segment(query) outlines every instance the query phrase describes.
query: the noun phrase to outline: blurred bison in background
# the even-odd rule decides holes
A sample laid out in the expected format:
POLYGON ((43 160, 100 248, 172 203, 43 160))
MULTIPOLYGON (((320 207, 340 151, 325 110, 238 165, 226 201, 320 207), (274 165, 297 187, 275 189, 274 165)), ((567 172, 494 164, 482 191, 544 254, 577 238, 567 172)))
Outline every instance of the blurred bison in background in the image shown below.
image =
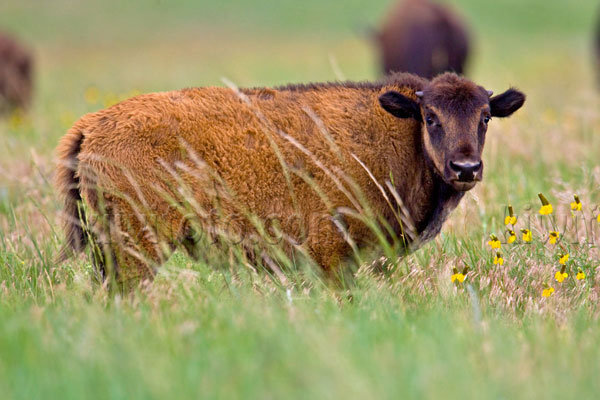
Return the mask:
POLYGON ((462 21, 449 8, 433 3, 428 0, 404 0, 397 3, 391 10, 381 30, 375 34, 381 52, 382 64, 385 73, 396 72, 410 72, 429 79, 445 71, 452 71, 462 75, 469 50, 469 38, 468 33, 462 21))
POLYGON ((32 89, 32 57, 28 50, 26 49, 13 38, 0 32, 0 114, 8 113, 16 109, 24 109, 28 107, 31 101, 32 89))

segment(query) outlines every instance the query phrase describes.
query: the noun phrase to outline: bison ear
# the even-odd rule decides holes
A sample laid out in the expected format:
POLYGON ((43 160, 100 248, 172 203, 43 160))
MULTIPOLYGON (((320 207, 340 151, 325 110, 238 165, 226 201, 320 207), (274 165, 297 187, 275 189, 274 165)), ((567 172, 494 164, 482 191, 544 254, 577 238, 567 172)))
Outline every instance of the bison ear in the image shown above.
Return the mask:
POLYGON ((422 121, 420 109, 418 103, 395 91, 388 91, 380 96, 379 99, 380 105, 388 112, 398 118, 413 118, 419 121, 422 121))
POLYGON ((510 88, 503 93, 490 98, 490 105, 491 115, 495 117, 505 117, 509 116, 517 110, 522 107, 525 101, 526 96, 521 92, 515 89, 510 88))

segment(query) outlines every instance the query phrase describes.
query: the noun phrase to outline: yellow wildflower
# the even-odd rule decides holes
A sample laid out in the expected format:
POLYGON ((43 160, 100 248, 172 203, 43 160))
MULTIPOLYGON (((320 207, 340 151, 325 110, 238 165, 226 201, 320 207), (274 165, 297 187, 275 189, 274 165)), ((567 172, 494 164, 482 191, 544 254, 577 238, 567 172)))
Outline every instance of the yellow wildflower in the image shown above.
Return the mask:
POLYGON ((542 295, 544 297, 549 297, 554 293, 555 289, 552 287, 548 287, 544 289, 543 288, 542 295))
POLYGON ((578 280, 582 280, 586 278, 586 276, 585 274, 581 269, 580 267, 576 276, 577 281, 578 280))
POLYGON ((568 277, 568 273, 559 271, 557 271, 554 276, 556 281, 560 283, 561 283, 565 280, 564 279, 568 277))
POLYGON ((561 265, 565 265, 569 258, 569 254, 567 252, 559 257, 559 262, 561 265))
POLYGON ((498 249, 501 247, 501 243, 497 237, 493 234, 491 234, 490 236, 490 240, 486 243, 493 249, 498 249))
POLYGON ((548 205, 542 205, 539 211, 540 214, 543 215, 548 215, 552 214, 553 210, 553 208, 551 204, 546 204, 548 205))
POLYGON ((550 231, 549 234, 549 243, 552 244, 556 244, 557 241, 560 236, 560 233, 556 231, 550 231))
POLYGON ((462 272, 459 272, 454 266, 453 270, 453 274, 451 277, 451 282, 454 283, 456 282, 461 283, 466 279, 466 275, 468 272, 468 267, 465 267, 462 272))
POLYGON ((528 229, 521 229, 522 234, 522 238, 523 242, 531 242, 532 240, 532 232, 528 229))
POLYGON ((504 220, 504 224, 507 225, 512 225, 514 226, 517 222, 517 218, 518 217, 514 216, 514 212, 512 207, 510 204, 508 207, 509 215, 506 216, 504 220))
POLYGON ((538 195, 542 203, 542 205, 539 211, 540 215, 548 215, 552 214, 553 210, 552 206, 541 192, 538 195))
POLYGON ((498 265, 502 266, 504 262, 503 257, 502 259, 502 255, 500 252, 496 252, 496 254, 493 261, 494 265, 498 265))
POLYGON ((510 229, 508 231, 509 236, 506 242, 510 244, 516 241, 516 235, 514 231, 510 229))
POLYGON ((600 223, 600 214, 598 214, 597 218, 597 222, 600 223))
POLYGON ((570 203, 571 210, 576 211, 581 211, 582 209, 582 204, 578 196, 576 195, 574 195, 574 199, 575 201, 570 203))
POLYGON ((451 276, 451 280, 453 283, 457 281, 461 283, 465 280, 465 275, 459 272, 460 273, 456 273, 451 276))

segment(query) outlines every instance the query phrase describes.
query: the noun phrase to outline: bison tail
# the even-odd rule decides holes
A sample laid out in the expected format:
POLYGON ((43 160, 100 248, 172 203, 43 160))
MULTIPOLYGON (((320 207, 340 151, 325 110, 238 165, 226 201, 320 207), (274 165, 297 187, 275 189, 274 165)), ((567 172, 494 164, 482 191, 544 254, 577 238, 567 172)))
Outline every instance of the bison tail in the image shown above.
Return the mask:
POLYGON ((64 230, 66 237, 66 242, 61 249, 57 257, 56 262, 62 262, 68 259, 73 253, 77 253, 83 250, 87 243, 87 237, 84 230, 85 220, 86 222, 84 211, 82 207, 82 199, 80 191, 80 180, 78 172, 79 154, 84 137, 82 132, 75 124, 61 140, 57 149, 58 155, 58 163, 56 179, 56 186, 60 195, 62 196, 64 204, 63 216, 64 222, 64 230))

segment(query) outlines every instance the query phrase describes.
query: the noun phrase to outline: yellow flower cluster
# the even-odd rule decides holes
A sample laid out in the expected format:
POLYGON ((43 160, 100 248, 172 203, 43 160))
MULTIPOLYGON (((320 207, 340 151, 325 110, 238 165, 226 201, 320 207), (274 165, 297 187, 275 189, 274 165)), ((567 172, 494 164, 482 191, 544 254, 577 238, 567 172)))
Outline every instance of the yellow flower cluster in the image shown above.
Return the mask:
POLYGON ((502 266, 504 263, 504 258, 503 260, 502 255, 500 252, 496 252, 496 254, 493 261, 494 265, 498 265, 502 266))
POLYGON ((556 272, 554 278, 555 276, 555 280, 559 283, 561 283, 568 277, 568 273, 565 272, 561 270, 556 272))
POLYGON ((553 213, 553 208, 551 204, 546 204, 548 205, 542 205, 539 211, 539 214, 544 215, 549 215, 553 213))
POLYGON ((516 240, 516 235, 514 231, 510 229, 507 232, 509 236, 508 235, 507 243, 510 244, 514 243, 516 240))
POLYGON ((542 193, 539 193, 538 196, 540 199, 542 203, 542 205, 539 211, 540 216, 541 215, 551 215, 553 212, 553 208, 552 206, 542 193))
POLYGON ((451 280, 454 284, 454 282, 458 282, 462 283, 465 279, 465 275, 459 272, 460 273, 456 273, 451 276, 451 280))
POLYGON ((582 209, 582 204, 578 196, 576 195, 574 195, 574 201, 570 203, 571 210, 576 211, 581 211, 582 209))
POLYGON ((561 265, 565 265, 569 258, 569 254, 567 253, 564 254, 559 256, 559 262, 561 265))
POLYGON ((468 275, 468 267, 465 267, 462 272, 459 272, 456 267, 453 267, 453 273, 451 276, 451 282, 454 283, 463 283, 466 278, 467 273, 468 275))
POLYGON ((490 235, 490 240, 486 243, 493 249, 500 249, 501 247, 501 243, 499 239, 494 235, 490 235))
POLYGON ((512 206, 510 204, 508 207, 509 214, 505 217, 504 222, 505 226, 512 225, 514 228, 514 224, 515 226, 517 222, 517 218, 514 214, 514 211, 512 206))
MULTIPOLYGON (((547 238, 547 243, 558 246, 562 251, 557 254, 558 264, 562 267, 554 273, 553 280, 559 284, 565 281, 569 276, 570 271, 574 271, 571 267, 567 270, 570 258, 570 254, 564 244, 560 243, 562 235, 558 230, 549 230, 547 238)), ((517 218, 514 214, 513 208, 509 204, 508 209, 508 214, 504 219, 504 223, 506 227, 506 233, 507 243, 510 244, 517 242, 517 236, 515 226, 517 222, 517 218)), ((492 233, 487 243, 493 251, 493 264, 501 266, 505 263, 501 250, 501 241, 492 233)), ((542 204, 539 210, 539 215, 550 216, 554 213, 552 205, 542 193, 538 194, 542 204)), ((569 205, 573 213, 583 212, 583 205, 578 195, 573 195, 574 201, 569 205)), ((533 234, 531 230, 526 228, 520 228, 522 243, 528 243, 533 241, 533 234)), ((542 291, 542 297, 551 297, 555 292, 555 288, 548 283, 545 283, 542 291)), ((586 279, 586 273, 579 267, 575 276, 576 281, 581 281, 586 279)), ((462 282, 461 277, 462 275, 455 270, 455 274, 451 276, 453 282, 462 282)), ((550 221, 555 229, 555 222, 552 216, 550 221)), ((596 217, 598 223, 600 223, 600 213, 596 217)))
POLYGON ((549 234, 549 239, 548 239, 550 244, 556 244, 560 236, 560 233, 556 231, 550 231, 549 234))
POLYGON ((544 297, 549 297, 554 293, 555 289, 552 287, 548 287, 544 289, 543 288, 542 295, 544 297))

